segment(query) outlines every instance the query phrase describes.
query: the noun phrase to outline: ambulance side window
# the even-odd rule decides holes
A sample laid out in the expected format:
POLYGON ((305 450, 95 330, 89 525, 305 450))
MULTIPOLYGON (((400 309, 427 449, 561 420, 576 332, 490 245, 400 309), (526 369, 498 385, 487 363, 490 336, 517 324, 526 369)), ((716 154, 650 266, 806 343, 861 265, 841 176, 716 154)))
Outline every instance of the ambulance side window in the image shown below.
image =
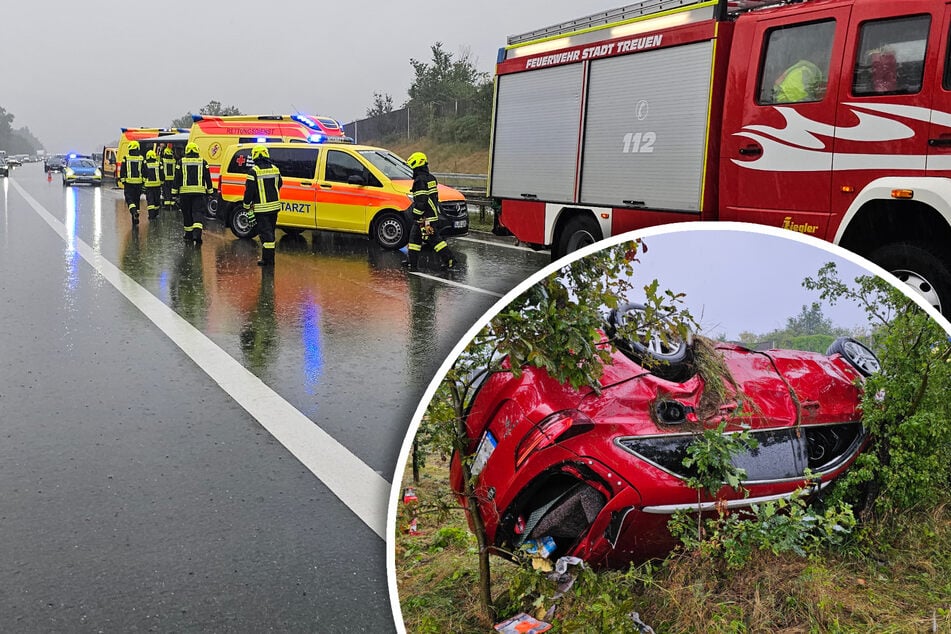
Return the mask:
POLYGON ((769 30, 765 37, 765 54, 761 64, 757 97, 757 104, 817 102, 823 99, 826 92, 831 54, 836 24, 834 19, 805 24, 786 25, 769 30))
POLYGON ((920 92, 922 87, 925 55, 930 27, 930 14, 865 22, 860 29, 860 42, 853 79, 852 91, 855 96, 911 94, 920 92))
POLYGON ((356 175, 361 177, 366 180, 366 185, 377 187, 382 185, 357 158, 346 152, 335 150, 329 150, 326 163, 326 173, 325 180, 334 182, 347 183, 350 177, 356 175))
POLYGON ((280 169, 282 177, 287 178, 313 179, 315 175, 319 149, 311 146, 296 148, 271 148, 269 152, 271 160, 280 169))
POLYGON ((230 160, 227 171, 230 173, 239 173, 246 174, 249 170, 248 166, 250 150, 246 149, 243 149, 236 152, 230 160))

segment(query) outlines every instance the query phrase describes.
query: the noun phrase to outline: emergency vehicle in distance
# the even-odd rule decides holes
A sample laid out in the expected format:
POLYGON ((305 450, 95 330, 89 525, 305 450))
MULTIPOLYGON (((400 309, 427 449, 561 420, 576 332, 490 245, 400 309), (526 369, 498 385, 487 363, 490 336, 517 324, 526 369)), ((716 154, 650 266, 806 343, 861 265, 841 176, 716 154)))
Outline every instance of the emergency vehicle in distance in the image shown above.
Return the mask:
POLYGON ((497 62, 488 193, 501 202, 500 222, 520 240, 537 248, 552 248, 553 259, 608 236, 663 223, 696 220, 746 221, 781 227, 834 242, 877 263, 916 288, 937 308, 951 314, 951 5, 935 0, 759 0, 645 0, 634 4, 509 38, 497 62), (814 81, 786 69, 816 68, 814 81), (796 91, 779 90, 796 75, 800 84, 796 91))
MULTIPOLYGON (((188 133, 188 128, 162 128, 134 127, 132 128, 121 128, 118 146, 115 152, 114 162, 111 166, 113 172, 106 172, 108 166, 104 160, 102 167, 103 172, 116 180, 118 187, 123 187, 118 178, 122 162, 128 154, 128 143, 133 140, 139 141, 141 145, 140 152, 143 157, 149 149, 154 149, 155 140, 159 138, 172 137, 177 134, 188 133)), ((108 149, 104 147, 104 155, 108 149)))

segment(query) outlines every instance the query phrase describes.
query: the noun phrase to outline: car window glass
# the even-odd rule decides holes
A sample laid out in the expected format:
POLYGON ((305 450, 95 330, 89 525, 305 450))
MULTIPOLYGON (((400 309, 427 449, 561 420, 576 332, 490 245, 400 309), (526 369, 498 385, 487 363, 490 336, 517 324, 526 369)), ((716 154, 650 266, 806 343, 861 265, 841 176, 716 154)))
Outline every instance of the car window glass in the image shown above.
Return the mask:
POLYGON ((361 150, 360 154, 378 169, 387 177, 394 180, 411 180, 413 177, 412 169, 404 162, 391 152, 384 150, 361 150))
POLYGON ((776 27, 766 33, 765 54, 761 63, 757 99, 757 104, 794 103, 820 101, 825 97, 835 28, 835 20, 776 27))
POLYGON ((314 147, 295 147, 293 148, 270 148, 269 153, 271 160, 280 170, 282 177, 309 179, 313 179, 315 175, 319 149, 314 147))
POLYGON ((924 60, 930 26, 930 15, 923 15, 865 22, 860 29, 860 43, 854 70, 852 92, 856 96, 874 95, 913 94, 921 91, 924 66, 924 60))
POLYGON ((357 175, 366 179, 368 185, 376 186, 380 186, 379 182, 356 157, 346 152, 337 150, 329 150, 327 155, 326 170, 326 174, 325 178, 327 181, 347 183, 350 176, 357 175))
POLYGON ((92 160, 86 159, 78 159, 76 160, 72 160, 68 163, 70 167, 78 167, 91 168, 96 166, 92 160))
POLYGON ((249 171, 248 168, 250 149, 239 149, 235 153, 229 162, 227 171, 233 173, 241 173, 245 174, 249 171))

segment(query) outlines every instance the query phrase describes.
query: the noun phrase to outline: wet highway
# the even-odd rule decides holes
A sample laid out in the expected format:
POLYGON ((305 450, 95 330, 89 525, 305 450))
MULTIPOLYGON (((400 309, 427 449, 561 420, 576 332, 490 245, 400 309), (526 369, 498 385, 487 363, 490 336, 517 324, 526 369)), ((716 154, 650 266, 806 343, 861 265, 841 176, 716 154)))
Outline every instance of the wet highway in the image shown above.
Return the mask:
POLYGON ((175 212, 133 228, 119 191, 110 186, 63 188, 57 173, 49 183, 40 164, 27 164, 0 181, 0 521, 0 632, 255 631, 393 631, 384 560, 386 496, 408 423, 434 373, 461 336, 505 292, 548 262, 548 256, 497 244, 491 236, 449 239, 464 267, 455 272, 430 271, 412 275, 399 266, 404 254, 382 251, 363 238, 338 234, 279 236, 273 274, 256 267, 260 243, 237 240, 219 221, 207 220, 203 246, 183 243, 180 213, 175 212))

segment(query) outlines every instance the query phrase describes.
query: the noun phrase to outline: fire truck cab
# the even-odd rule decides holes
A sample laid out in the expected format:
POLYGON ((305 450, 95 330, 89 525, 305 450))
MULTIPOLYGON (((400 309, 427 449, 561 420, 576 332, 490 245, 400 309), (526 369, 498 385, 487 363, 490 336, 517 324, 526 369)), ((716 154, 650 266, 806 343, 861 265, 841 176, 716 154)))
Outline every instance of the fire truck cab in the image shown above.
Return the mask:
POLYGON ((647 0, 510 38, 499 54, 496 72, 489 193, 501 202, 501 223, 525 244, 552 249, 553 259, 610 235, 658 224, 690 220, 729 220, 769 224, 831 241, 872 260, 919 289, 932 304, 949 314, 951 303, 951 3, 935 0, 801 0, 647 0))

